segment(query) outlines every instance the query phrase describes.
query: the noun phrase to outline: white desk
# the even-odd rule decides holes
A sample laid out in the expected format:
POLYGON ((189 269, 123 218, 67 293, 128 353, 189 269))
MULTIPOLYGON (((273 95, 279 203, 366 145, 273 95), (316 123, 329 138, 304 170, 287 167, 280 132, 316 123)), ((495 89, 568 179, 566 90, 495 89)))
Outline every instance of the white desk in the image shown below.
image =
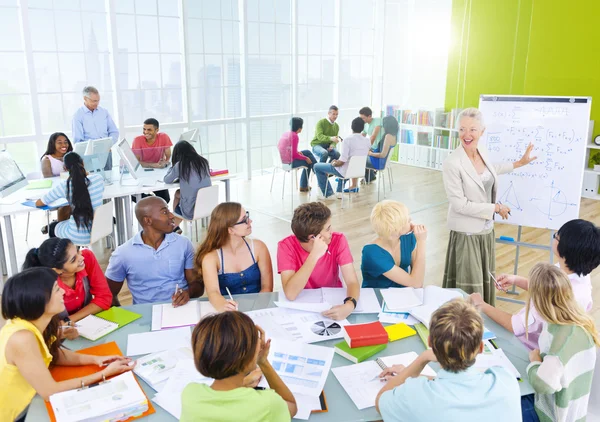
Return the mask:
MULTIPOLYGON (((147 172, 144 177, 137 180, 126 174, 121 181, 118 167, 114 167, 111 177, 112 184, 105 186, 103 200, 114 200, 115 213, 117 224, 117 243, 120 245, 133 236, 133 222, 130 196, 138 196, 142 194, 164 189, 175 189, 179 187, 178 183, 165 185, 162 181, 168 169, 157 169, 147 172)), ((3 275, 16 274, 19 270, 17 266, 16 251, 12 225, 11 216, 31 212, 41 211, 40 209, 21 205, 29 198, 41 198, 49 189, 42 189, 30 190, 22 189, 0 200, 0 217, 4 217, 4 234, 0 228, 0 267, 3 275), (4 248, 3 235, 7 238, 7 252, 4 248), (7 266, 6 253, 11 267, 7 266), (14 203, 7 204, 7 200, 14 203)), ((226 174, 213 177, 211 177, 212 182, 223 182, 225 186, 225 193, 226 201, 230 201, 230 181, 236 175, 226 174)), ((57 177, 49 179, 54 182, 62 180, 57 177)))

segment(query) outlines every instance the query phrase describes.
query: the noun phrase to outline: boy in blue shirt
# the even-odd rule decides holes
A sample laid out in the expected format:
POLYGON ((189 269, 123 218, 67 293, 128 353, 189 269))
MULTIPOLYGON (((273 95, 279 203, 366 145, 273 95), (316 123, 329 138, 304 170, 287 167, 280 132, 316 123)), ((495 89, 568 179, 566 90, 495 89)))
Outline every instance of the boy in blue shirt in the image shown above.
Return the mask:
POLYGON ((484 328, 482 318, 474 306, 462 299, 456 299, 441 306, 431 317, 429 343, 431 348, 423 352, 412 364, 405 368, 401 365, 396 365, 385 370, 381 375, 389 380, 377 395, 376 406, 385 421, 409 421, 414 422, 437 421, 451 422, 478 421, 522 421, 520 391, 516 378, 500 367, 494 367, 482 372, 472 367, 478 354, 483 351, 484 345, 482 340, 484 328), (435 379, 418 376, 427 364, 438 361, 442 368, 435 379))

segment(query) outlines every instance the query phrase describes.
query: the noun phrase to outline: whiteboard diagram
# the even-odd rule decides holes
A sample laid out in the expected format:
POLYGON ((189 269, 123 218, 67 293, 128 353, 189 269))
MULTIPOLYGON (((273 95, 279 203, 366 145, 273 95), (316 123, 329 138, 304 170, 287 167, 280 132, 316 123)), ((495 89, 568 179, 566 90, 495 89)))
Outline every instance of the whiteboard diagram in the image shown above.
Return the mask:
POLYGON ((481 96, 479 108, 483 114, 486 129, 481 139, 479 148, 484 148, 493 164, 512 163, 520 159, 530 143, 534 145, 531 155, 538 158, 528 165, 499 176, 496 201, 511 208, 511 214, 506 222, 510 224, 557 230, 565 222, 579 217, 580 197, 583 178, 586 142, 589 138, 589 126, 591 97, 539 97, 481 96))

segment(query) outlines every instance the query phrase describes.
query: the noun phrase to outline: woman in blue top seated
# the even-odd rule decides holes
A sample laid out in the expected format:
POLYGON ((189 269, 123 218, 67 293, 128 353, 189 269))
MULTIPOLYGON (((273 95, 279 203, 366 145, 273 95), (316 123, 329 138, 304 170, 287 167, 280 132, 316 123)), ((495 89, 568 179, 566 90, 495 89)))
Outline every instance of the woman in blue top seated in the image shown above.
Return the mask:
POLYGON ((212 211, 207 235, 196 253, 195 264, 198 272, 204 283, 209 300, 217 311, 237 310, 236 302, 226 299, 229 293, 234 294, 241 294, 273 291, 273 274, 270 253, 265 244, 261 240, 247 238, 252 232, 252 221, 247 211, 237 202, 226 202, 220 204, 212 211))
MULTIPOLYGON (((387 116, 382 119, 383 133, 382 140, 377 144, 375 148, 368 152, 369 158, 366 164, 367 169, 377 170, 381 170, 384 168, 390 153, 397 143, 397 137, 399 126, 397 119, 393 116, 387 116)), ((375 173, 372 171, 367 171, 367 183, 375 179, 371 176, 375 173)))
POLYGON ((361 267, 363 279, 362 287, 377 288, 402 287, 422 288, 425 272, 425 260, 427 232, 425 226, 412 224, 408 210, 404 204, 391 200, 384 200, 374 206, 370 218, 372 227, 378 237, 371 243, 363 246, 361 267))

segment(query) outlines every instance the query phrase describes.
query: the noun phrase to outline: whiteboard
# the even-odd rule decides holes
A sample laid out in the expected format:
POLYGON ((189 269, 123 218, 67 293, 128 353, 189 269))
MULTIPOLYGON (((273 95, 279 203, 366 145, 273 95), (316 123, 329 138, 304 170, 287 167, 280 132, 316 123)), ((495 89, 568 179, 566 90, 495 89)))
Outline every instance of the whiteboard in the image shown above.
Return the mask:
POLYGON ((497 201, 511 207, 511 214, 508 220, 501 220, 510 224, 558 230, 565 222, 579 217, 580 201, 590 117, 591 97, 569 97, 501 96, 481 95, 479 107, 483 115, 486 130, 480 141, 483 148, 487 150, 492 163, 513 162, 520 159, 531 141, 534 145, 532 156, 538 156, 534 162, 499 177, 497 201))

